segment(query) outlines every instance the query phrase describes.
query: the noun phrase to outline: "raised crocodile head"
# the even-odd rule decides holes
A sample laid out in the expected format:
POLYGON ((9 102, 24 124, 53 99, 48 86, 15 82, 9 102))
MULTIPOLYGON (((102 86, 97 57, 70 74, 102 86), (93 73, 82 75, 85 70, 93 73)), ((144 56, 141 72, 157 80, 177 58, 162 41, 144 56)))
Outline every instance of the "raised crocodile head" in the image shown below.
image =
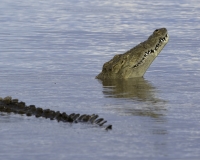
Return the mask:
POLYGON ((143 77, 143 76, 153 61, 158 55, 167 43, 169 39, 168 33, 166 28, 161 28, 155 30, 152 35, 150 35, 148 39, 145 41, 139 44, 130 50, 123 54, 115 55, 111 60, 107 62, 103 65, 102 71, 98 76, 97 74, 96 78, 101 79, 124 79, 138 77, 143 77))

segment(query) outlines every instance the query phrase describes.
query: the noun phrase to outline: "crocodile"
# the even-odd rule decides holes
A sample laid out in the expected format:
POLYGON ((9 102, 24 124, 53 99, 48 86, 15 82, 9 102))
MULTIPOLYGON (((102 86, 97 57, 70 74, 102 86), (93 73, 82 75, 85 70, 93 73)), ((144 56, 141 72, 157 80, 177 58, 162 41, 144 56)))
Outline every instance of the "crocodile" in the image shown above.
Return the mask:
POLYGON ((72 123, 85 122, 97 125, 98 126, 102 127, 106 130, 108 130, 112 129, 112 125, 104 125, 107 121, 102 118, 97 118, 100 117, 96 114, 90 114, 92 115, 84 114, 77 114, 73 113, 68 115, 66 112, 55 111, 53 110, 47 109, 43 109, 39 107, 35 107, 35 105, 31 105, 27 106, 25 103, 25 102, 20 101, 20 103, 18 99, 12 99, 12 97, 8 96, 4 98, 0 98, 0 112, 13 113, 29 116, 33 116, 32 115, 38 118, 39 117, 43 117, 47 119, 53 120, 57 120, 59 122, 67 122, 72 123))
POLYGON ((154 60, 159 54, 167 43, 168 43, 169 37, 168 33, 166 28, 161 28, 155 30, 152 35, 148 36, 150 37, 145 41, 139 44, 123 54, 119 54, 115 55, 112 59, 104 64, 102 68, 102 72, 96 76, 96 78, 101 80, 110 79, 125 79, 139 77, 143 77, 146 71, 154 60))
MULTIPOLYGON (((123 54, 115 55, 111 60, 107 62, 103 65, 102 72, 95 78, 103 80, 106 79, 125 79, 137 77, 142 77, 153 61, 158 55, 167 43, 169 39, 169 36, 166 28, 161 28, 155 30, 151 36, 145 41, 136 46, 123 54)), ((9 96, 3 98, 0 97, 0 112, 13 113, 29 116, 42 117, 52 120, 56 120, 59 122, 67 122, 72 123, 85 122, 97 125, 103 127, 107 130, 112 129, 112 125, 104 125, 107 121, 102 118, 97 118, 100 117, 96 114, 84 114, 82 115, 74 113, 68 115, 66 112, 55 111, 50 109, 43 109, 39 107, 35 107, 35 105, 31 105, 27 106, 22 100, 20 103, 18 99, 13 99, 9 96)))

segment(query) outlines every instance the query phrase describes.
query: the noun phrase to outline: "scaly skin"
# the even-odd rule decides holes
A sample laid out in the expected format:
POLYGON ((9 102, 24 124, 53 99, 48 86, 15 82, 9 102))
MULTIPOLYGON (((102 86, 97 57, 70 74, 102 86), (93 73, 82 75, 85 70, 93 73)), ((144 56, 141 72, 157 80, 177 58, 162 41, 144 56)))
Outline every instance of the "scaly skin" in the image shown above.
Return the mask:
POLYGON ((87 114, 82 115, 73 113, 69 115, 68 116, 65 112, 61 113, 59 111, 55 111, 48 109, 36 108, 34 105, 26 106, 24 102, 18 102, 18 99, 13 99, 10 97, 6 97, 4 98, 0 98, 0 112, 4 112, 8 113, 12 112, 18 114, 24 114, 28 116, 32 116, 33 115, 36 117, 41 117, 48 118, 51 120, 57 120, 58 122, 62 121, 63 122, 76 123, 81 122, 85 122, 98 125, 103 127, 107 130, 112 129, 112 125, 110 125, 104 126, 104 124, 108 121, 106 121, 102 118, 98 118, 98 115, 94 114, 90 115, 85 115, 87 114))
POLYGON ((153 61, 158 55, 167 43, 169 39, 166 28, 162 28, 160 29, 156 29, 150 37, 145 41, 139 44, 130 50, 123 54, 115 55, 111 60, 107 62, 103 65, 102 72, 98 75, 95 77, 98 79, 104 80, 105 79, 124 79, 138 77, 143 77, 143 76, 153 61))

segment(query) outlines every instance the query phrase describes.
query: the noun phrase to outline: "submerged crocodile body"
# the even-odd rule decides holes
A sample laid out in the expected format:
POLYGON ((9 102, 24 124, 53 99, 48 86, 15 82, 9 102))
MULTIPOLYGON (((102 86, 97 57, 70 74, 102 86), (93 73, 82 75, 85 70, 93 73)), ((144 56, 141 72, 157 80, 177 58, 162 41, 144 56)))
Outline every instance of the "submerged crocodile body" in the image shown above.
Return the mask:
POLYGON ((161 29, 156 29, 150 37, 145 41, 139 44, 133 48, 123 54, 115 55, 111 60, 107 62, 103 65, 102 72, 98 75, 95 77, 98 79, 104 80, 105 79, 124 79, 138 77, 143 77, 143 76, 153 61, 158 55, 167 43, 169 39, 168 33, 166 28, 159 28, 161 29))
POLYGON ((56 120, 59 122, 67 122, 72 123, 85 122, 98 125, 99 126, 103 127, 107 130, 112 129, 112 125, 104 125, 107 121, 102 118, 98 118, 98 115, 94 114, 90 115, 84 114, 82 115, 73 113, 69 115, 68 116, 65 112, 61 113, 59 112, 61 111, 55 111, 48 109, 36 108, 35 105, 25 106, 27 105, 23 102, 18 102, 18 99, 13 99, 10 97, 6 97, 4 98, 0 98, 0 112, 2 112, 11 113, 11 112, 19 114, 27 114, 25 115, 30 116, 34 115, 36 117, 43 117, 52 120, 56 120))

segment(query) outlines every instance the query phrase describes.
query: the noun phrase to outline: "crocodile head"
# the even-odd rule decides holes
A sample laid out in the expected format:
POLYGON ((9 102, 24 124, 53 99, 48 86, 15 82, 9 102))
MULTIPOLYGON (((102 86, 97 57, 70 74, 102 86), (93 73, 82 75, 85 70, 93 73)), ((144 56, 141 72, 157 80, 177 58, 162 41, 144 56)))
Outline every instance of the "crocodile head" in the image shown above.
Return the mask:
POLYGON ((150 37, 145 41, 139 44, 125 53, 123 54, 115 55, 111 60, 107 62, 103 65, 102 71, 98 76, 97 74, 96 78, 101 79, 124 79, 138 77, 143 77, 143 76, 153 61, 158 55, 167 43, 169 39, 169 36, 166 28, 161 28, 155 30, 152 35, 148 36, 150 37))

